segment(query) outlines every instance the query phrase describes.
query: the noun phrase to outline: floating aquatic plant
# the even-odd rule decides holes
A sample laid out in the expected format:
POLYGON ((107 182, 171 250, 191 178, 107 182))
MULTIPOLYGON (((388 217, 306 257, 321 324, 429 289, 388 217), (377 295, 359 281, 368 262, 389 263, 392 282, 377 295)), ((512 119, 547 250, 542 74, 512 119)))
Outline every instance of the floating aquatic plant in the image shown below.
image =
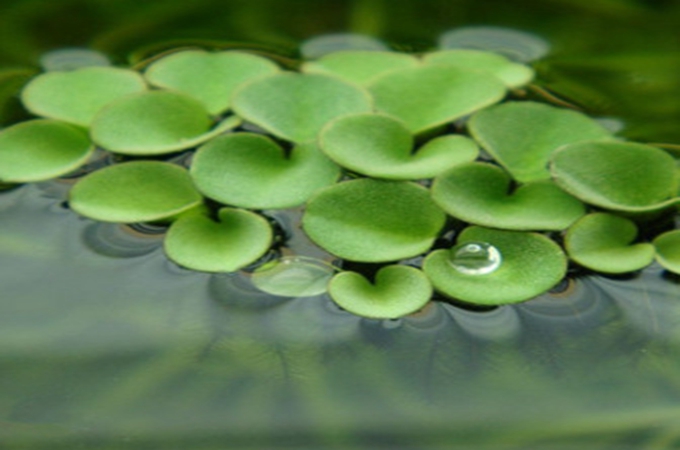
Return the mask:
POLYGON ((378 39, 355 35, 324 36, 304 42, 298 71, 246 50, 187 49, 167 52, 133 68, 111 67, 106 58, 79 48, 43 57, 45 72, 28 81, 20 97, 26 109, 38 117, 0 130, 0 184, 16 184, 66 176, 77 179, 68 199, 72 210, 96 221, 125 223, 150 222, 165 228, 164 251, 177 264, 200 272, 240 272, 262 291, 284 297, 329 295, 343 310, 372 319, 394 318, 414 313, 433 299, 489 306, 525 301, 548 291, 565 277, 569 266, 605 273, 635 272, 655 260, 667 270, 680 274, 680 235, 668 219, 680 201, 676 157, 657 147, 626 141, 584 113, 528 99, 523 90, 536 76, 528 63, 545 55, 549 46, 542 39, 514 30, 476 27, 442 34, 439 48, 420 54, 395 52, 378 39), (285 231, 300 226, 314 247, 311 255, 294 253, 300 247, 285 231), (277 223, 291 216, 299 217, 299 224, 277 223))

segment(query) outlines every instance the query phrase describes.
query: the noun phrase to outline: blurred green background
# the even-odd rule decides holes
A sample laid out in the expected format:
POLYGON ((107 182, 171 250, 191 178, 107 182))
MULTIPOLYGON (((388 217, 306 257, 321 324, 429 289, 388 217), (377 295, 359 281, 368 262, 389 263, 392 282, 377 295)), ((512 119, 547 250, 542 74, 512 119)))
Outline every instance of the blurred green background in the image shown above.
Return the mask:
POLYGON ((300 41, 320 34, 351 31, 381 37, 401 51, 422 51, 433 47, 440 33, 455 27, 474 25, 498 25, 533 32, 549 40, 552 45, 551 55, 536 64, 539 74, 537 83, 597 115, 620 117, 626 122, 625 136, 648 142, 680 142, 680 21, 680 2, 673 0, 374 0, 194 0, 190 2, 175 0, 4 0, 0 8, 0 93, 3 105, 0 120, 5 123, 19 120, 12 97, 36 67, 39 55, 47 50, 69 46, 86 46, 105 52, 122 64, 135 54, 147 54, 170 45, 191 42, 206 42, 257 45, 283 55, 295 56, 300 41))

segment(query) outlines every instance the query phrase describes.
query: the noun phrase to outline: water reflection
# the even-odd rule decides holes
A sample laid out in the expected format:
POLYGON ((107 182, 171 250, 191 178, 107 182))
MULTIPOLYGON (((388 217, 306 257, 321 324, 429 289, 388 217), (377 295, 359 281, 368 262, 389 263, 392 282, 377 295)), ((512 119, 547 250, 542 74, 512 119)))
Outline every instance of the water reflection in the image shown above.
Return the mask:
POLYGON ((477 313, 435 301, 416 314, 394 321, 365 320, 338 309, 326 295, 292 299, 268 295, 251 286, 248 273, 204 274, 174 267, 159 250, 121 259, 95 251, 83 238, 95 225, 64 209, 55 209, 61 202, 34 184, 0 194, 0 371, 3 375, 0 433, 6 448, 42 449, 56 442, 63 448, 225 448, 279 448, 282 441, 292 448, 417 448, 551 448, 541 445, 555 441, 611 448, 636 437, 643 443, 664 435, 680 416, 678 317, 678 283, 666 280, 655 266, 629 281, 587 276, 566 284, 564 291, 547 294, 529 302, 477 313), (93 435, 102 446, 92 446, 93 435))

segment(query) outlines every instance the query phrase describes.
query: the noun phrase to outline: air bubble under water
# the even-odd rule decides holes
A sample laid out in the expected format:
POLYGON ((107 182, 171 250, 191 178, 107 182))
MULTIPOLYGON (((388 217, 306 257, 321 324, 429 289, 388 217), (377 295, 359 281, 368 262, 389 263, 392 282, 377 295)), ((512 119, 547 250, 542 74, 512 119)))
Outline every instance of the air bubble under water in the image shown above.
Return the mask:
POLYGON ((457 246, 451 249, 449 260, 450 264, 458 271, 464 274, 471 275, 482 275, 490 273, 496 270, 500 267, 502 260, 501 254, 497 248, 487 243, 479 242, 469 242, 457 246))

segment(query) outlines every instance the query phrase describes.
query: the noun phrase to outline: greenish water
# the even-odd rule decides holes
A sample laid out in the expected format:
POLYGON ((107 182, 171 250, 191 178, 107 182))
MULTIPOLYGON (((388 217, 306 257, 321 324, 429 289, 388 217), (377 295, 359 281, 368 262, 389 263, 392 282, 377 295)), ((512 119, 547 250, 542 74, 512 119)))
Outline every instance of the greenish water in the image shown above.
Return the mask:
POLYGON ((54 182, 22 187, 0 195, 0 369, 2 383, 0 411, 0 449, 271 449, 276 448, 403 449, 458 448, 523 449, 527 448, 664 449, 680 446, 680 307, 678 282, 665 279, 655 266, 629 280, 585 277, 565 283, 563 292, 548 294, 526 303, 483 312, 468 311, 438 302, 416 316, 394 321, 363 320, 337 309, 326 295, 306 298, 275 298, 253 289, 244 273, 213 275, 183 270, 166 261, 158 237, 99 228, 103 225, 80 218, 62 206, 66 184, 54 182))

